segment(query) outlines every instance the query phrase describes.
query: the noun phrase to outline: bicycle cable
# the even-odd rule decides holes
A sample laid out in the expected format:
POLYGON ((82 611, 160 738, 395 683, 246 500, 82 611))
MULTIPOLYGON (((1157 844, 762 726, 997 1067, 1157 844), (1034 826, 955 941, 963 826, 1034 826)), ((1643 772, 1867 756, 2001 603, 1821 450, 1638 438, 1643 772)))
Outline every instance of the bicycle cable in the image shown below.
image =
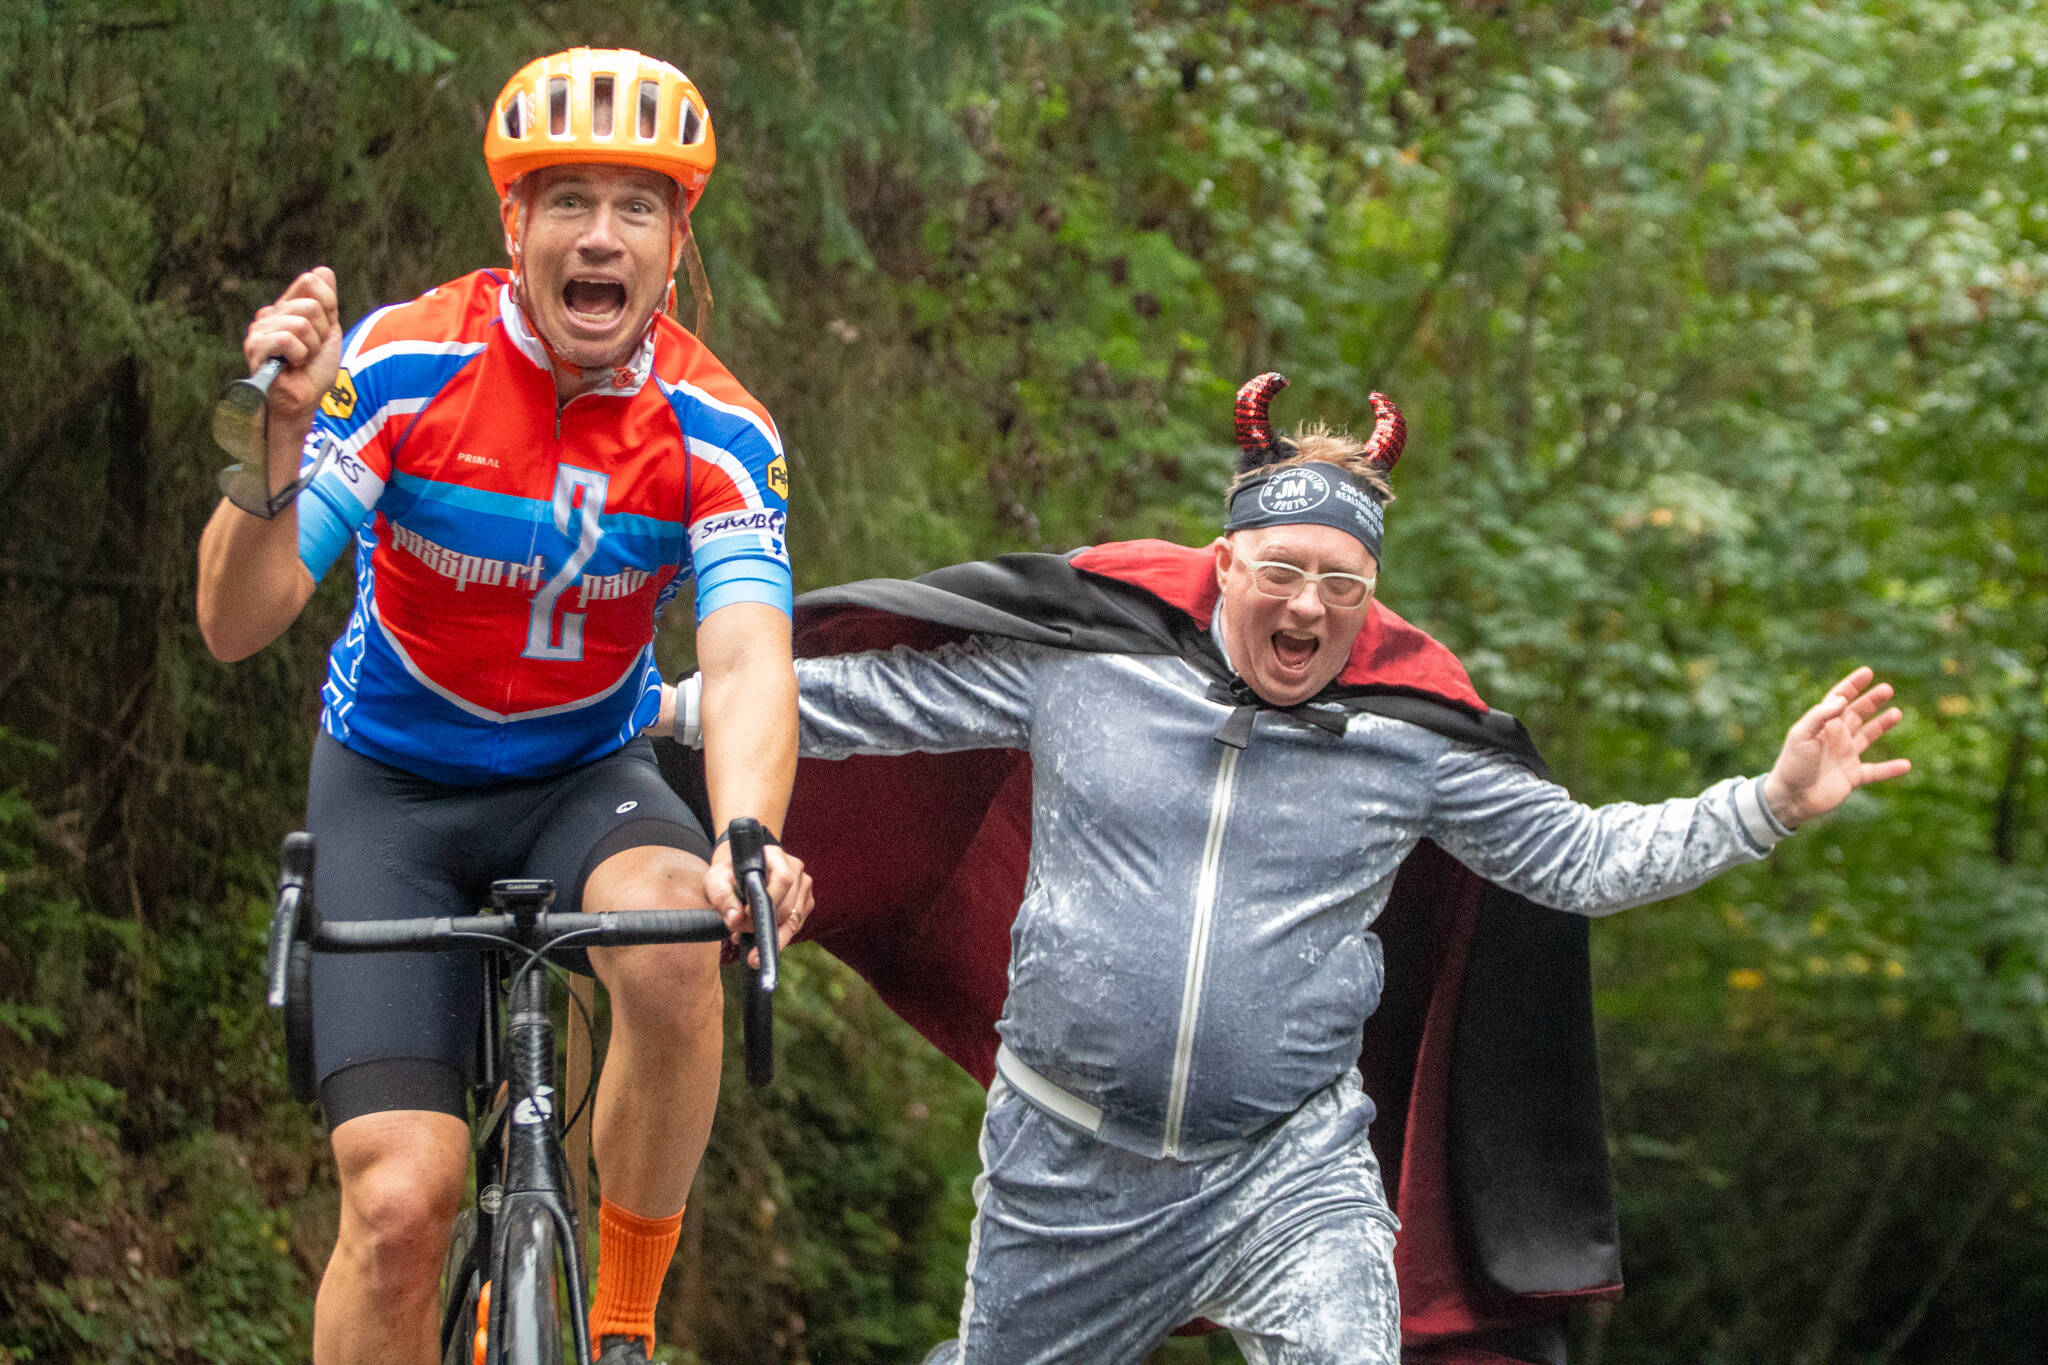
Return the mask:
MULTIPOLYGON (((490 943, 523 955, 526 960, 519 965, 509 985, 509 992, 515 994, 526 973, 541 965, 566 980, 570 974, 569 969, 549 959, 544 949, 537 949, 502 935, 474 931, 452 930, 447 937, 490 943)), ((599 1069, 593 1066, 591 1079, 577 1105, 563 1124, 562 1131, 566 1134, 580 1119, 594 1098, 599 1078, 599 1069)), ((567 998, 581 1016, 587 1036, 595 1038, 594 1017, 572 990, 567 998)), ((549 942, 548 949, 602 932, 597 926, 568 932, 549 942)))
MULTIPOLYGON (((562 1132, 566 1135, 581 1118, 594 1099, 602 1068, 594 1064, 584 1093, 563 1124, 562 1132)), ((529 961, 520 967, 513 981, 515 992, 519 980, 538 962, 566 979, 570 974, 568 969, 553 961, 537 950, 528 950, 529 961)), ((592 1053, 596 1034, 593 1016, 573 990, 568 993, 568 999, 582 1017, 586 1038, 593 1040, 592 1053)), ((592 927, 571 931, 554 940, 548 947, 555 948, 580 938, 600 933, 600 929, 592 927)))

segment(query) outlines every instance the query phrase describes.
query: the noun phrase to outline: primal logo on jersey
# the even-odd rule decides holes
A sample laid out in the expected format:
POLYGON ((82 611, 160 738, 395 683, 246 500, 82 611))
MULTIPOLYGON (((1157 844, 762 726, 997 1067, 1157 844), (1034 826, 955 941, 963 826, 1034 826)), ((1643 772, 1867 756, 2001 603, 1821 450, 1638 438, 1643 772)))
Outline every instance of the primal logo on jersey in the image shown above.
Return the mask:
POLYGON ((779 453, 766 469, 766 480, 768 488, 779 497, 787 500, 789 485, 786 458, 779 453))
POLYGON ((352 414, 357 401, 357 394, 348 371, 344 369, 339 372, 333 385, 321 399, 320 410, 336 420, 347 420, 352 414))

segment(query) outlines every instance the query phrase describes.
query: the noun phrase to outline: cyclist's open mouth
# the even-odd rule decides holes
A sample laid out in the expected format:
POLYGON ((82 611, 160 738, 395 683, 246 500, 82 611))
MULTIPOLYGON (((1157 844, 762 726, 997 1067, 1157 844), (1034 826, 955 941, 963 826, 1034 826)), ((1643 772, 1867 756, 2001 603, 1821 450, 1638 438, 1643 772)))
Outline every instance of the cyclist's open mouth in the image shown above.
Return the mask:
POLYGON ((1316 637, 1288 631, 1275 631, 1271 638, 1275 658, 1280 665, 1288 670, 1299 671, 1305 669, 1318 650, 1320 643, 1316 637))
POLYGON ((563 299, 574 321, 594 329, 602 329, 618 321, 627 306, 627 291, 624 285, 615 281, 601 280, 573 279, 563 288, 563 299))

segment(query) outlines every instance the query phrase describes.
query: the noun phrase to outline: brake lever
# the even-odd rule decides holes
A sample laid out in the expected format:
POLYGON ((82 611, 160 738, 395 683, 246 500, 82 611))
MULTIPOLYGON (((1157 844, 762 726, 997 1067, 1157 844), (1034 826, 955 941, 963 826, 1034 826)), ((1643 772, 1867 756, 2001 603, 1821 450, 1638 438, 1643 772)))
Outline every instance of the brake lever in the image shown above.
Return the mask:
POLYGON ((269 931, 266 961, 266 1004, 275 1009, 285 1005, 289 948, 294 939, 309 938, 314 918, 311 887, 315 857, 314 835, 301 831, 288 834, 281 851, 279 891, 269 931))
POLYGON ((760 822, 750 817, 738 817, 728 826, 734 870, 752 916, 754 946, 759 955, 758 981, 761 991, 771 992, 775 989, 778 975, 777 938, 773 904, 766 889, 767 868, 765 855, 766 831, 760 822))
POLYGON ((297 886, 286 886, 280 889, 269 931, 265 973, 266 983, 265 1001, 268 1007, 281 1009, 285 1004, 288 951, 303 889, 297 886))

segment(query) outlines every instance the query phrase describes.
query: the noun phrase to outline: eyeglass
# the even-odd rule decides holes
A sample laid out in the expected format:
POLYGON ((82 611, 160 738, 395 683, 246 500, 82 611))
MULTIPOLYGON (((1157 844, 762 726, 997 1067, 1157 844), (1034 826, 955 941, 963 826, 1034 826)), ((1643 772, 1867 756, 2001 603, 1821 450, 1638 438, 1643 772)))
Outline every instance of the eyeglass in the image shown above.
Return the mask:
POLYGON ((1376 585, 1376 578, 1342 572, 1311 573, 1295 565, 1279 561, 1248 561, 1243 561, 1250 570, 1254 587, 1261 595, 1285 601, 1297 595, 1305 582, 1315 584, 1319 597, 1326 606, 1336 608, 1355 608, 1370 599, 1376 585))

